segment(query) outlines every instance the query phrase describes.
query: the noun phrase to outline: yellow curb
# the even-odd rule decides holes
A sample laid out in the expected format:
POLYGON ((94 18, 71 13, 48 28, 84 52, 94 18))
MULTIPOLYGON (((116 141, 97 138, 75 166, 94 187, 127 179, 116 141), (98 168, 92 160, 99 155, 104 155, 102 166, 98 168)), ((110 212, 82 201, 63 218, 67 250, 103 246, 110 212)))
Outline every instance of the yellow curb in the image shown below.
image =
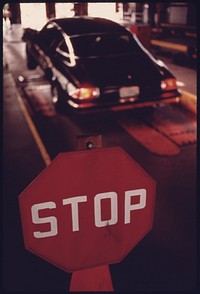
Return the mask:
POLYGON ((196 114, 197 112, 197 96, 186 91, 182 91, 182 94, 180 102, 181 102, 184 107, 185 107, 190 111, 196 114))
POLYGON ((31 118, 21 96, 19 92, 17 91, 16 93, 17 99, 22 111, 26 121, 28 125, 38 147, 42 157, 47 167, 51 162, 51 160, 49 155, 40 137, 39 133, 38 133, 36 128, 31 118))

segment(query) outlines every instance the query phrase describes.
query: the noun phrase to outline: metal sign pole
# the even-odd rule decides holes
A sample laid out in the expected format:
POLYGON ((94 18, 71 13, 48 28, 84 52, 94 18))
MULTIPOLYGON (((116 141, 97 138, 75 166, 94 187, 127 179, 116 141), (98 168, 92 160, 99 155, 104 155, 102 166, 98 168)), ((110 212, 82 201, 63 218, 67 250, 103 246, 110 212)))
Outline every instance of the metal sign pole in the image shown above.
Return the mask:
MULTIPOLYGON (((110 273, 109 265, 102 265, 104 266, 100 266, 73 272, 72 275, 70 285, 70 292, 77 291, 114 291, 112 283, 112 281, 110 273)), ((101 148, 102 146, 102 139, 101 135, 92 135, 90 136, 81 136, 77 137, 77 145, 76 150, 83 150, 88 149, 101 148)))
POLYGON ((109 266, 107 265, 102 265, 104 266, 100 266, 73 272, 72 275, 70 285, 70 292, 77 291, 114 291, 111 278, 109 266))

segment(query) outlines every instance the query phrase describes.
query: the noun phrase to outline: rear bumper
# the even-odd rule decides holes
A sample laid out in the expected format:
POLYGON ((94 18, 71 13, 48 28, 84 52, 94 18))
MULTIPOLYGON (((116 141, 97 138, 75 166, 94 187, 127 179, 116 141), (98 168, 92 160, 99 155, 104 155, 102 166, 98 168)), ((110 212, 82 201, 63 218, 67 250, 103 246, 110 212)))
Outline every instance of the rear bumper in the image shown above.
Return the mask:
POLYGON ((178 95, 174 97, 156 99, 154 100, 144 100, 142 101, 138 99, 134 99, 132 98, 124 100, 125 99, 121 99, 117 101, 109 103, 103 103, 91 102, 77 103, 71 100, 68 100, 68 105, 79 112, 86 111, 90 111, 94 110, 98 111, 105 110, 119 111, 129 109, 139 108, 153 106, 161 105, 180 102, 181 96, 182 95, 178 95))
POLYGON ((123 105, 115 106, 111 107, 111 110, 115 111, 122 110, 138 108, 154 106, 165 105, 163 104, 179 103, 180 101, 180 97, 178 96, 176 97, 163 99, 152 101, 146 101, 138 103, 132 104, 123 105))

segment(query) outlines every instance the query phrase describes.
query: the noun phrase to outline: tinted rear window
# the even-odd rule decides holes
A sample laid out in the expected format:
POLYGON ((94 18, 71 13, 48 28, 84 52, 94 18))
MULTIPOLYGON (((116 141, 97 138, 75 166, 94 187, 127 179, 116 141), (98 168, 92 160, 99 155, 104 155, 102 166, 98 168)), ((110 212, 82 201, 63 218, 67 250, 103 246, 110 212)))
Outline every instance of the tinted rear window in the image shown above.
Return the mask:
POLYGON ((131 36, 132 35, 124 34, 93 34, 89 35, 77 36, 71 37, 71 41, 74 48, 74 51, 75 55, 82 57, 99 56, 107 56, 119 54, 122 54, 139 53, 140 49, 138 45, 135 41, 131 36))

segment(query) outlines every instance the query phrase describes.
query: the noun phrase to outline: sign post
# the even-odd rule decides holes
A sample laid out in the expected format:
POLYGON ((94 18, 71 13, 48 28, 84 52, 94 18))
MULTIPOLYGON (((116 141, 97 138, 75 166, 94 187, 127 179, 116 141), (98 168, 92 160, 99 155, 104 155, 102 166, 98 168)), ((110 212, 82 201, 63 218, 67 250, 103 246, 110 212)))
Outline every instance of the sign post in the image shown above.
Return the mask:
POLYGON ((112 281, 110 274, 110 270, 108 265, 102 265, 104 266, 95 267, 78 271, 73 272, 72 275, 70 285, 70 291, 114 291, 112 281))
POLYGON ((155 182, 121 147, 110 147, 70 152, 60 153, 52 162, 19 196, 20 213, 24 238, 25 248, 30 251, 67 272, 73 272, 69 291, 93 290, 113 290, 113 288, 108 265, 119 262, 137 245, 152 228, 153 222, 155 195, 155 182))
MULTIPOLYGON (((69 287, 70 292, 79 291, 114 291, 111 277, 110 272, 109 265, 105 265, 103 266, 93 267, 91 268, 73 272, 71 277, 70 288, 69 287)), ((76 150, 91 150, 95 148, 101 148, 102 146, 102 136, 100 135, 96 135, 88 136, 82 135, 84 136, 78 136, 77 139, 77 143, 76 150)))

